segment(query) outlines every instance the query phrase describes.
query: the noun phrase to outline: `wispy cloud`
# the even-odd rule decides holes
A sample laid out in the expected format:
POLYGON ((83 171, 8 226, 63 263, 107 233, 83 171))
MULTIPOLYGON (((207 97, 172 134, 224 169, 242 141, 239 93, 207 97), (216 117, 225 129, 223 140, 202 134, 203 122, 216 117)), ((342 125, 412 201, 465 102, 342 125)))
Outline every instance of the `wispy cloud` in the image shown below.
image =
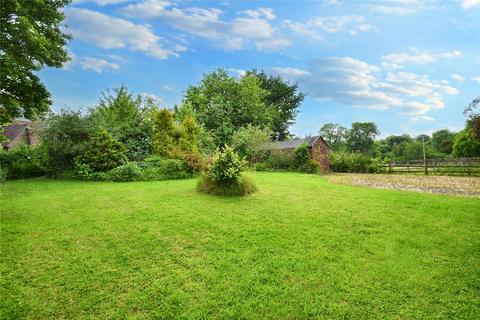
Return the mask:
POLYGON ((433 10, 438 8, 434 0, 427 1, 423 0, 389 0, 387 1, 378 1, 374 4, 369 6, 372 12, 378 14, 398 16, 403 16, 412 15, 425 10, 433 10))
POLYGON ((461 56, 461 52, 457 50, 449 52, 438 53, 434 53, 426 51, 420 51, 416 48, 412 48, 410 53, 405 53, 393 54, 387 55, 382 57, 382 64, 385 68, 392 69, 400 69, 405 64, 412 64, 421 65, 425 64, 432 63, 442 58, 449 59, 461 56))
POLYGON ((67 70, 72 70, 76 66, 80 66, 84 70, 90 70, 98 73, 102 73, 105 71, 115 71, 119 70, 121 66, 120 66, 119 62, 124 62, 124 59, 118 56, 114 55, 109 55, 108 57, 116 62, 106 60, 106 58, 100 57, 82 57, 72 52, 69 52, 70 60, 63 68, 67 70))
POLYGON ((480 0, 461 0, 461 5, 462 9, 467 10, 476 7, 480 6, 480 0))
POLYGON ((290 40, 282 36, 268 21, 276 17, 272 9, 264 8, 244 11, 243 16, 228 20, 221 18, 223 12, 216 8, 200 8, 196 7, 180 8, 169 2, 163 1, 146 0, 142 2, 128 5, 119 11, 128 17, 155 19, 163 22, 177 29, 192 35, 204 38, 209 41, 213 42, 215 46, 228 50, 239 50, 251 45, 255 47, 259 50, 269 50, 290 45, 290 40))
POLYGON ((107 61, 107 60, 99 58, 90 57, 87 57, 79 59, 79 63, 85 71, 86 70, 90 70, 94 71, 98 73, 101 73, 105 71, 115 71, 120 69, 120 65, 116 63, 107 61))
POLYGON ((447 81, 434 81, 425 76, 407 72, 385 72, 382 68, 351 57, 331 57, 312 60, 308 69, 304 70, 295 68, 281 67, 272 68, 271 71, 292 80, 297 81, 312 97, 322 100, 332 100, 342 104, 377 109, 396 109, 401 114, 412 117, 413 121, 427 121, 430 117, 426 114, 433 110, 445 108, 442 99, 442 94, 457 95, 459 90, 449 85, 447 81))
POLYGON ((466 79, 462 76, 458 74, 450 74, 450 78, 457 81, 462 82, 466 81, 464 80, 466 79))
POLYGON ((126 3, 132 0, 73 0, 72 3, 73 5, 78 4, 90 2, 97 4, 99 6, 104 6, 117 4, 126 3))
POLYGON ((302 22, 296 22, 289 20, 285 20, 282 22, 282 26, 292 32, 317 41, 324 40, 324 34, 344 32, 355 35, 361 32, 369 31, 371 27, 366 21, 365 17, 356 15, 348 15, 346 16, 337 16, 319 17, 302 22))

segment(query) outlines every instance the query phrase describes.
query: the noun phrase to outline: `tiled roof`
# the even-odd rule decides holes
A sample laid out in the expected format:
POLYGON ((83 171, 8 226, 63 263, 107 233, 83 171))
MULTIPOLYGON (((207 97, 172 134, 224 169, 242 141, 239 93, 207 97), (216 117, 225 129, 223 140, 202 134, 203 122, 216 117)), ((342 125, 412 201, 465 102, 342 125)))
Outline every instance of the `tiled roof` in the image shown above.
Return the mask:
POLYGON ((16 120, 14 124, 8 125, 3 127, 3 132, 0 133, 0 134, 4 135, 7 139, 7 141, 2 143, 5 147, 9 147, 10 143, 11 143, 20 135, 25 132, 25 131, 31 124, 31 122, 26 120, 16 120))

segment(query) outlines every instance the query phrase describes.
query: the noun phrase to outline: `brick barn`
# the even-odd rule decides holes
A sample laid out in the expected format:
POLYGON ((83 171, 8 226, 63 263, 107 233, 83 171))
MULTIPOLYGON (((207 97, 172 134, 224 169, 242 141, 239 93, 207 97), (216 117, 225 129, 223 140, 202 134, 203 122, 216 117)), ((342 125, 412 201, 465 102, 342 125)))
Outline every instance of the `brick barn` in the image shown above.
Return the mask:
POLYGON ((319 163, 323 172, 329 172, 329 156, 328 158, 329 151, 329 147, 326 141, 320 136, 314 136, 312 137, 292 140, 286 141, 279 141, 274 143, 273 145, 276 149, 289 152, 293 152, 296 148, 304 144, 306 144, 309 150, 310 157, 319 163))

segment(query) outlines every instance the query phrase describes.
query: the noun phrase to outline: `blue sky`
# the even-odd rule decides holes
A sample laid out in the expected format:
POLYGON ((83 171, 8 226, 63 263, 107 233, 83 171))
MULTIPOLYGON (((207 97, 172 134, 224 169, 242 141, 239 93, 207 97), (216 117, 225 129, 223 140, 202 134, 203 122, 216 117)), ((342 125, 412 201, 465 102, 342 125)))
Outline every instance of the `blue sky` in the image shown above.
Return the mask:
POLYGON ((103 90, 124 84, 134 92, 155 97, 162 107, 171 107, 181 101, 183 92, 188 85, 198 83, 204 73, 221 66, 236 76, 248 69, 256 68, 298 83, 308 95, 303 104, 292 131, 298 135, 313 134, 327 121, 348 126, 355 121, 376 121, 383 136, 405 133, 415 135, 445 128, 455 131, 462 129, 465 120, 461 110, 474 98, 480 95, 480 0, 421 1, 417 0, 367 1, 238 1, 74 0, 65 10, 67 30, 74 37, 68 48, 72 59, 63 69, 44 69, 40 74, 51 93, 54 101, 53 109, 87 107, 95 104, 103 90))

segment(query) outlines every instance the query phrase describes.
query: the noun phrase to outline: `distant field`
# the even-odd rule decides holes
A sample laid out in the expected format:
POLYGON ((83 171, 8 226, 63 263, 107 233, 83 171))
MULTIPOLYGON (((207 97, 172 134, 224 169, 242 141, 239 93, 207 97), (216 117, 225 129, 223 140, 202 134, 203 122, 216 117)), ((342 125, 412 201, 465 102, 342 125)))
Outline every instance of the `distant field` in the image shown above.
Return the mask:
POLYGON ((331 183, 321 176, 290 173, 256 173, 255 178, 260 191, 251 197, 226 199, 196 193, 194 180, 123 183, 95 183, 38 179, 8 182, 0 186, 1 240, 1 319, 53 319, 294 319, 331 318, 354 319, 478 319, 480 309, 480 199, 377 189, 331 183))

